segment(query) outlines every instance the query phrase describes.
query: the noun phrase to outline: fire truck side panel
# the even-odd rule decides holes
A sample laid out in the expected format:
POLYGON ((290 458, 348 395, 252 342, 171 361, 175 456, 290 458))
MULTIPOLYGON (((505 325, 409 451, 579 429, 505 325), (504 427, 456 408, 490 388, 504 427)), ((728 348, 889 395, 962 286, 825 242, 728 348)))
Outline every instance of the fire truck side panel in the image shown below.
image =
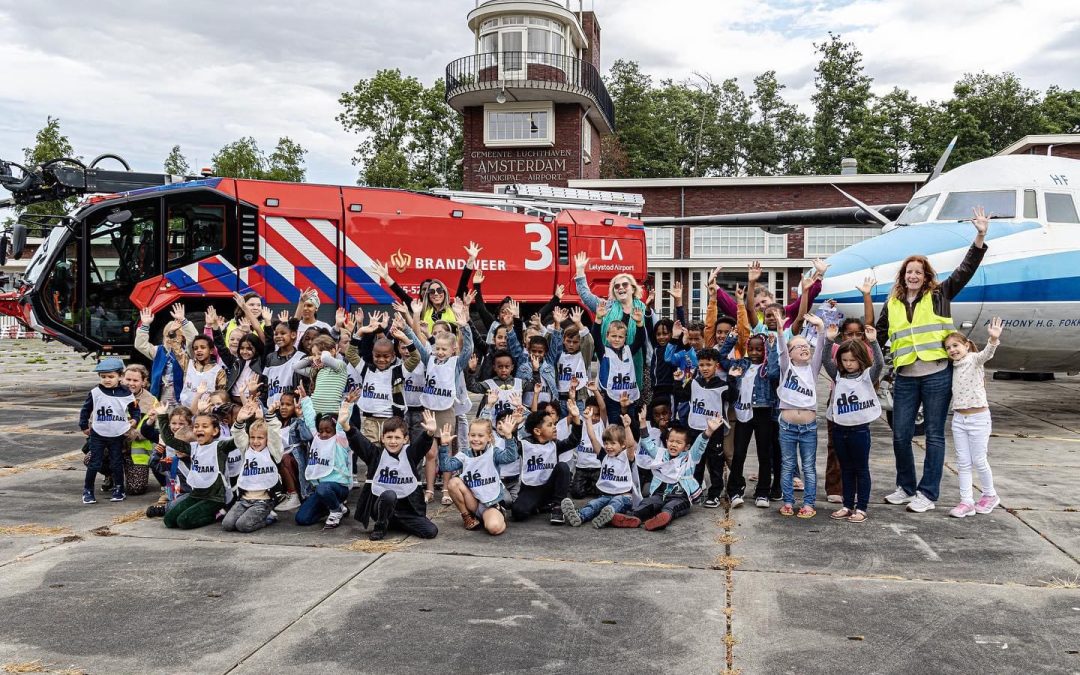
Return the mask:
POLYGON ((241 272, 241 281, 264 297, 269 304, 292 304, 297 302, 301 291, 311 288, 316 290, 322 303, 330 308, 347 300, 337 291, 340 287, 341 247, 340 225, 342 212, 340 187, 330 186, 239 180, 237 184, 237 197, 257 206, 259 211, 260 259, 256 264, 241 272))
POLYGON ((346 212, 345 240, 346 246, 346 292, 362 302, 385 302, 377 297, 367 300, 378 281, 370 273, 372 260, 380 260, 389 266, 391 276, 408 292, 415 295, 424 279, 437 278, 454 291, 467 258, 464 245, 473 240, 482 248, 476 265, 485 275, 484 287, 491 290, 485 300, 492 302, 508 294, 524 302, 546 302, 552 295, 558 270, 554 225, 537 218, 503 212, 486 207, 462 204, 435 197, 398 191, 356 188, 343 188, 346 212))

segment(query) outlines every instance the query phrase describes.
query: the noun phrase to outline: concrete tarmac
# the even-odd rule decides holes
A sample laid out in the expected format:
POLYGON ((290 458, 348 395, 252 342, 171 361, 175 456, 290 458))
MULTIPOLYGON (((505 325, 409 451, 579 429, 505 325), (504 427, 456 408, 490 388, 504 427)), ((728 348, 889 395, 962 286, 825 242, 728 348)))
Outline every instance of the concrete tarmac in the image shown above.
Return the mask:
MULTIPOLYGON (((1080 376, 1045 382, 987 381, 995 424, 990 459, 1003 506, 990 515, 958 520, 946 516, 959 497, 951 444, 937 510, 917 515, 880 502, 896 476, 889 430, 875 423, 872 454, 873 496, 866 523, 831 522, 824 492, 824 423, 820 435, 818 516, 811 520, 779 517, 775 508, 701 509, 660 532, 553 527, 543 518, 513 524, 501 538, 464 530, 454 507, 434 506, 430 512, 441 533, 427 542, 397 533, 374 545, 351 516, 336 531, 297 527, 286 513, 279 524, 252 534, 225 533, 217 525, 180 533, 141 515, 157 494, 82 506, 81 434, 76 429, 78 409, 95 380, 91 364, 61 347, 28 341, 0 342, 0 673, 32 666, 52 672, 117 673, 255 673, 282 671, 391 673, 450 672, 922 673, 1080 673, 1080 417, 1080 376)), ((745 473, 757 472, 752 447, 745 473)))

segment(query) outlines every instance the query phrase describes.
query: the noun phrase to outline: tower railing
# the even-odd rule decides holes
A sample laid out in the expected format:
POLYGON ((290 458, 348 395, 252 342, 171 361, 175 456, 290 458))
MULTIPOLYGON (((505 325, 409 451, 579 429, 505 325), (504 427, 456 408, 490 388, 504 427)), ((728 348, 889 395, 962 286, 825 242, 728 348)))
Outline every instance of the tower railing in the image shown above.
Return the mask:
POLYGON ((565 91, 584 95, 591 99, 611 129, 615 128, 614 105, 599 72, 591 62, 562 54, 514 51, 475 54, 455 60, 447 65, 445 74, 446 100, 448 104, 455 97, 464 93, 482 90, 525 88, 565 91))

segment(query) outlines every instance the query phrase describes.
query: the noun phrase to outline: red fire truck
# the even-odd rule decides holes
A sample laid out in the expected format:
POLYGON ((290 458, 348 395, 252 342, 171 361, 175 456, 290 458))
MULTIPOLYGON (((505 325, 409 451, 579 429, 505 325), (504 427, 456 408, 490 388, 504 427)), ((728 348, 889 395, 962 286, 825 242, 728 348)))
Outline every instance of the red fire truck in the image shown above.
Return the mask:
MULTIPOLYGON (((131 354, 139 309, 147 307, 160 314, 158 324, 168 320, 164 308, 182 301, 191 315, 201 312, 211 302, 223 309, 231 293, 255 291, 276 308, 294 306, 302 289, 315 288, 323 302, 319 314, 331 317, 336 307, 389 304, 394 298, 374 274, 372 261, 387 262, 395 280, 412 293, 424 279, 439 278, 453 289, 466 259, 464 244, 475 240, 483 249, 476 265, 487 276, 484 285, 489 301, 509 294, 523 303, 545 303, 558 283, 566 285, 568 302, 574 302, 573 255, 582 250, 590 255, 589 279, 593 292, 605 296, 609 279, 624 271, 643 281, 646 274, 645 236, 640 221, 600 210, 517 208, 513 200, 498 208, 455 200, 448 196, 397 190, 206 177, 198 179, 104 170, 69 160, 25 170, 19 180, 0 164, 0 185, 12 192, 14 204, 27 204, 75 194, 114 193, 89 198, 69 215, 52 217, 47 234, 27 265, 22 285, 4 306, 31 328, 81 351, 131 354)), ((20 221, 9 236, 16 256, 23 248, 27 223, 20 221)))

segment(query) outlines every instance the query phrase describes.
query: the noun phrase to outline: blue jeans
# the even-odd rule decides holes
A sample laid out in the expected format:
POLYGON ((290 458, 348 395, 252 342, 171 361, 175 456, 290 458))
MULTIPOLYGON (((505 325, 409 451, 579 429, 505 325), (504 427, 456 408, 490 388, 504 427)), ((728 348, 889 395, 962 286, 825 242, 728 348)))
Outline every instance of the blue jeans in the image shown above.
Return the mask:
POLYGON ((616 513, 628 513, 632 504, 632 498, 630 494, 614 495, 604 494, 595 498, 579 511, 580 516, 583 522, 587 522, 593 519, 606 506, 610 505, 616 513))
POLYGON ((317 484, 312 492, 303 502, 296 513, 295 523, 302 526, 311 525, 328 516, 331 509, 339 509, 342 503, 347 499, 349 492, 349 486, 333 482, 322 482, 317 484))
POLYGON ((91 431, 88 442, 89 456, 84 479, 84 489, 93 492, 95 478, 99 470, 108 462, 114 487, 124 489, 124 473, 122 452, 124 440, 124 436, 108 437, 99 436, 96 432, 91 431))
POLYGON ((782 499, 785 504, 794 504, 794 486, 793 481, 799 458, 801 459, 804 485, 803 504, 813 506, 816 499, 816 468, 817 424, 816 420, 808 424, 791 424, 780 418, 779 423, 779 438, 781 449, 781 487, 782 499))
POLYGON ((893 446, 897 470, 896 485, 910 496, 920 492, 931 501, 937 501, 945 456, 945 424, 952 395, 952 368, 951 364, 942 371, 921 377, 908 377, 897 374, 894 381, 893 446), (926 447, 922 478, 916 485, 916 473, 912 442, 916 415, 921 403, 924 412, 926 447))
POLYGON ((868 461, 871 442, 871 436, 868 424, 845 426, 834 424, 832 436, 835 454, 840 466, 842 482, 843 504, 846 508, 866 511, 871 487, 871 478, 868 461))

